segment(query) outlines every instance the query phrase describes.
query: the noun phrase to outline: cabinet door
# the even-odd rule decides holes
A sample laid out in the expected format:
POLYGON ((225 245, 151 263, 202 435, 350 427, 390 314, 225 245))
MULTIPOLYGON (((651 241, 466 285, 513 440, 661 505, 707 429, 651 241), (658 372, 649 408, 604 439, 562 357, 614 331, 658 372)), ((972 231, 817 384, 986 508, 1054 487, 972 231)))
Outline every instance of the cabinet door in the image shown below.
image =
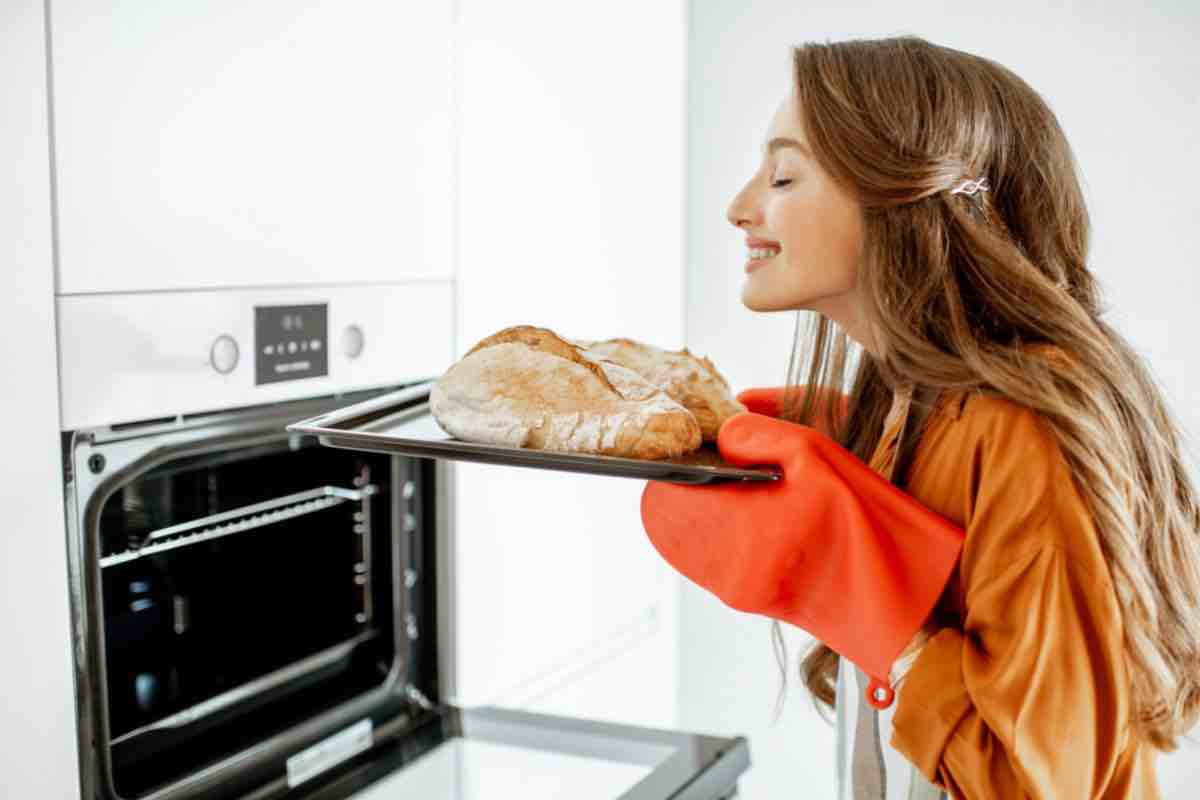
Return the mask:
POLYGON ((44 2, 40 0, 6 0, 0 10, 0 188, 0 359, 5 377, 4 415, 10 422, 3 437, 7 456, 0 465, 0 507, 6 509, 0 543, 0 641, 6 657, 0 659, 0 684, 7 690, 0 718, 0 796, 11 798, 78 798, 80 782, 70 615, 71 611, 64 532, 63 465, 59 444, 58 383, 52 271, 53 257, 46 105, 44 2))
POLYGON ((53 50, 54 114, 60 257, 57 291, 63 294, 391 280, 406 277, 448 276, 451 270, 451 1, 398 3, 387 0, 216 0, 133 4, 116 0, 58 0, 50 5, 53 50))

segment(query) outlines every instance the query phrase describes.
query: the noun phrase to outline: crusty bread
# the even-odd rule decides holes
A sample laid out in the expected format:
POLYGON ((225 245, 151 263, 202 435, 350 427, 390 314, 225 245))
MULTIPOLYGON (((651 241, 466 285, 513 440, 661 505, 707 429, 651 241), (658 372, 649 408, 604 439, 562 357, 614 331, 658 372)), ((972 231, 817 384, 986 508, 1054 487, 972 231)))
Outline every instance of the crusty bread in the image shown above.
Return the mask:
POLYGON ((699 425, 690 412, 661 389, 626 367, 583 354, 577 347, 547 329, 515 325, 482 340, 432 385, 429 405, 434 418, 447 433, 462 440, 529 448, 650 459, 670 458, 694 451, 702 444, 699 425))
POLYGON ((669 351, 627 338, 615 338, 598 342, 575 340, 574 344, 584 349, 584 354, 606 359, 631 369, 652 383, 664 389, 670 396, 689 410, 696 418, 700 425, 704 441, 715 442, 721 426, 728 418, 747 409, 733 397, 729 385, 707 357, 697 357, 687 350, 669 351))

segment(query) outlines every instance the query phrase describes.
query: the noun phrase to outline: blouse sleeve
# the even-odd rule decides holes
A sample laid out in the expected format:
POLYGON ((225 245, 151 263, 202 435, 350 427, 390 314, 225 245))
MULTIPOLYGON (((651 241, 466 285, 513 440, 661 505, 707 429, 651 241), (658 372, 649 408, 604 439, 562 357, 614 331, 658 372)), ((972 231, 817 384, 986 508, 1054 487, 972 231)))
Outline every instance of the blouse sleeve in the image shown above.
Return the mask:
POLYGON ((965 517, 966 538, 959 568, 966 602, 962 629, 944 628, 927 643, 899 689, 891 743, 934 783, 962 798, 1089 798, 1101 796, 1115 769, 1128 735, 1127 716, 1130 700, 1124 663, 1120 612, 1092 521, 1051 432, 1029 412, 1007 412, 989 418, 967 453, 972 491, 965 517))

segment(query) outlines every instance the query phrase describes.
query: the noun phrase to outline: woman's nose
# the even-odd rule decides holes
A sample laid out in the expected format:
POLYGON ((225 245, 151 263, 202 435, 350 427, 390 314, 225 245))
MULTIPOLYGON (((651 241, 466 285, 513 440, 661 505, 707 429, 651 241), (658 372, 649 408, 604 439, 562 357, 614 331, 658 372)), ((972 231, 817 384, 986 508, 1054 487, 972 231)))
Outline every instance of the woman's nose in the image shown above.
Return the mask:
POLYGON ((744 224, 752 226, 756 225, 755 214, 757 213, 754 209, 750 193, 750 186, 746 185, 734 198, 728 207, 726 216, 729 222, 735 227, 741 228, 744 224))
POLYGON ((754 179, 750 179, 734 197, 725 213, 725 217, 734 228, 741 228, 748 224, 750 228, 762 228, 762 211, 755 194, 754 179))

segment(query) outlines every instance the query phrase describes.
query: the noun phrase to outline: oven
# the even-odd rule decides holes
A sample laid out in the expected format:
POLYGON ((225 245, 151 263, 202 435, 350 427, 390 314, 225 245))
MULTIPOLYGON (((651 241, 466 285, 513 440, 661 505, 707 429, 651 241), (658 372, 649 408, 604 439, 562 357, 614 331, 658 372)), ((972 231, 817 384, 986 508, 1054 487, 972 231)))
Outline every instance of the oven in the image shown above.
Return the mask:
POLYGON ((316 797, 325 798, 722 798, 732 796, 749 759, 746 741, 490 706, 461 708, 447 701, 442 671, 453 587, 453 463, 404 455, 330 448, 286 426, 388 393, 417 409, 427 401, 427 380, 448 358, 448 345, 428 335, 447 319, 445 286, 400 283, 389 287, 319 287, 62 298, 59 305, 66 418, 75 422, 62 435, 82 794, 86 800, 316 797), (90 378, 105 391, 81 391, 90 378))
MULTIPOLYGON (((714 798, 730 796, 749 760, 746 741, 644 726, 668 715, 674 690, 670 620, 676 579, 646 551, 601 536, 610 523, 634 527, 637 514, 587 513, 609 499, 624 506, 630 487, 592 484, 572 503, 574 482, 622 479, 540 474, 536 483, 507 466, 485 474, 429 458, 336 450, 286 426, 420 384, 448 368, 469 332, 489 325, 467 275, 483 268, 463 246, 488 236, 461 208, 480 182, 467 168, 480 158, 463 150, 470 98, 492 96, 486 67, 463 69, 474 36, 494 50, 486 4, 211 0, 201 3, 132 5, 111 0, 57 0, 45 9, 60 418, 81 790, 83 800, 219 798, 714 798), (545 489, 562 518, 577 520, 541 552, 535 536, 504 542, 476 513, 528 513, 522 503, 545 489), (555 557, 572 561, 555 576, 542 565, 555 557), (514 600, 509 606, 493 598, 500 581, 514 600), (582 716, 608 706, 605 722, 582 716), (620 724, 643 708, 642 725, 620 724)), ((678 336, 683 324, 652 301, 629 313, 574 299, 605 327, 678 336)), ((533 260, 500 265, 517 293, 539 281, 533 260)), ((614 257, 614 287, 642 269, 614 257)), ((677 21, 669 14, 653 24, 675 37, 677 21)), ((665 131, 678 116, 669 103, 660 110, 665 131)), ((621 129, 589 122, 589 138, 621 129)), ((495 298, 514 315, 532 311, 495 298)))

